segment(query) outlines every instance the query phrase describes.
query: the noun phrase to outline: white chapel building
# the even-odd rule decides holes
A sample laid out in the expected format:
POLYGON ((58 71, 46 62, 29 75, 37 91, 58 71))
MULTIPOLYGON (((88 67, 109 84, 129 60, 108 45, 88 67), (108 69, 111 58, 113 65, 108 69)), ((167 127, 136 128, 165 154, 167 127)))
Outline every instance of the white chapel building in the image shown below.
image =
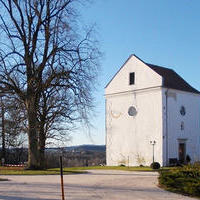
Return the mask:
POLYGON ((135 55, 131 55, 128 59, 115 75, 105 88, 106 108, 106 161, 108 166, 113 166, 124 165, 129 166, 150 165, 153 161, 158 162, 164 167, 175 161, 184 162, 189 155, 191 162, 200 161, 200 92, 191 86, 175 72, 171 69, 166 68, 147 63, 143 61, 135 55))

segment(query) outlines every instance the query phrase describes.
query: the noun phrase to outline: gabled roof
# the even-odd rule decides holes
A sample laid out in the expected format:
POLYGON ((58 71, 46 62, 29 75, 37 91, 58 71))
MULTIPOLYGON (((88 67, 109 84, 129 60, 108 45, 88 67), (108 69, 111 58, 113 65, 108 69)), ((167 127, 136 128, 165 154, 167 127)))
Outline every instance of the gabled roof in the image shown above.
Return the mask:
POLYGON ((120 68, 115 74, 112 78, 107 84, 105 87, 106 89, 108 86, 119 72, 125 65, 129 60, 132 56, 136 56, 133 54, 132 53, 129 57, 120 68))
POLYGON ((136 55, 132 54, 129 57, 117 72, 109 82, 106 86, 105 88, 106 88, 118 73, 125 65, 133 55, 135 57, 138 59, 153 70, 163 78, 163 85, 161 86, 168 88, 184 91, 194 93, 200 94, 200 91, 197 90, 190 85, 180 76, 173 70, 168 68, 163 67, 152 64, 146 63, 138 57, 136 55))
POLYGON ((179 90, 184 91, 195 93, 197 93, 199 94, 200 92, 187 83, 184 79, 177 74, 174 70, 167 68, 166 68, 159 66, 147 63, 144 63, 147 65, 157 73, 163 77, 163 87, 179 90))

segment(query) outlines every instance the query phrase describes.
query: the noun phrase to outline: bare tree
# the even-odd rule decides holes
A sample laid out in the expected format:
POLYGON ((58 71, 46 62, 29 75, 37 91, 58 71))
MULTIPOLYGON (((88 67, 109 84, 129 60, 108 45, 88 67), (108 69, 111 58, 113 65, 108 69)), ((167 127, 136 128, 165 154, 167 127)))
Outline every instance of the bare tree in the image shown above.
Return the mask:
POLYGON ((6 163, 7 158, 6 149, 10 148, 11 147, 22 147, 26 140, 25 133, 27 131, 26 127, 24 123, 26 119, 24 115, 24 111, 21 107, 18 101, 16 102, 14 98, 12 98, 8 95, 3 95, 5 96, 1 96, 1 112, 0 116, 1 120, 0 124, 1 132, 0 140, 2 145, 2 159, 3 157, 6 163))
POLYGON ((0 60, 0 89, 11 93, 17 97, 19 101, 23 102, 26 111, 28 126, 28 140, 29 144, 28 163, 28 167, 34 169, 44 168, 44 163, 43 161, 45 144, 48 130, 55 128, 55 123, 61 120, 67 120, 71 123, 81 119, 88 121, 88 115, 92 107, 92 93, 99 66, 98 62, 100 54, 95 42, 92 38, 92 29, 85 32, 84 37, 81 36, 83 32, 78 26, 77 16, 74 8, 77 4, 79 0, 0 0, 0 4, 3 12, 0 16, 1 21, 0 60))

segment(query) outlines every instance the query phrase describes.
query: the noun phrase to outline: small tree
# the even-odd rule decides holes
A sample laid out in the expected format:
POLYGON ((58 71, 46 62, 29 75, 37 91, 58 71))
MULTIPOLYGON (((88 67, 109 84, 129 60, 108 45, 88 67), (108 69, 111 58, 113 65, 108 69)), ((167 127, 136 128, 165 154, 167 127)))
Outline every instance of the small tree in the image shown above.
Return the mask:
POLYGON ((44 150, 47 137, 47 130, 52 130, 59 121, 67 119, 69 123, 82 119, 88 122, 88 115, 92 107, 92 93, 97 75, 98 71, 98 59, 100 54, 95 42, 92 38, 92 30, 85 31, 85 36, 81 37, 81 31, 78 26, 77 16, 74 8, 77 4, 79 0, 0 0, 0 3, 2 11, 0 15, 1 22, 0 71, 0 89, 11 93, 19 99, 17 100, 23 102, 26 111, 28 132, 29 153, 28 154, 28 167, 34 169, 44 168, 44 150))

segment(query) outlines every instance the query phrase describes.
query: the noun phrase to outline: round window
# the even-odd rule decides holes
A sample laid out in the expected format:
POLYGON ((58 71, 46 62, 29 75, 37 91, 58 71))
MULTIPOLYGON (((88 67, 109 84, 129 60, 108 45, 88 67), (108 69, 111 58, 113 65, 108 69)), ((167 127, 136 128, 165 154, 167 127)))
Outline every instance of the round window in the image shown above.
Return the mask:
POLYGON ((129 116, 135 116, 137 113, 137 111, 135 107, 134 106, 130 106, 132 107, 129 107, 128 112, 129 116))

